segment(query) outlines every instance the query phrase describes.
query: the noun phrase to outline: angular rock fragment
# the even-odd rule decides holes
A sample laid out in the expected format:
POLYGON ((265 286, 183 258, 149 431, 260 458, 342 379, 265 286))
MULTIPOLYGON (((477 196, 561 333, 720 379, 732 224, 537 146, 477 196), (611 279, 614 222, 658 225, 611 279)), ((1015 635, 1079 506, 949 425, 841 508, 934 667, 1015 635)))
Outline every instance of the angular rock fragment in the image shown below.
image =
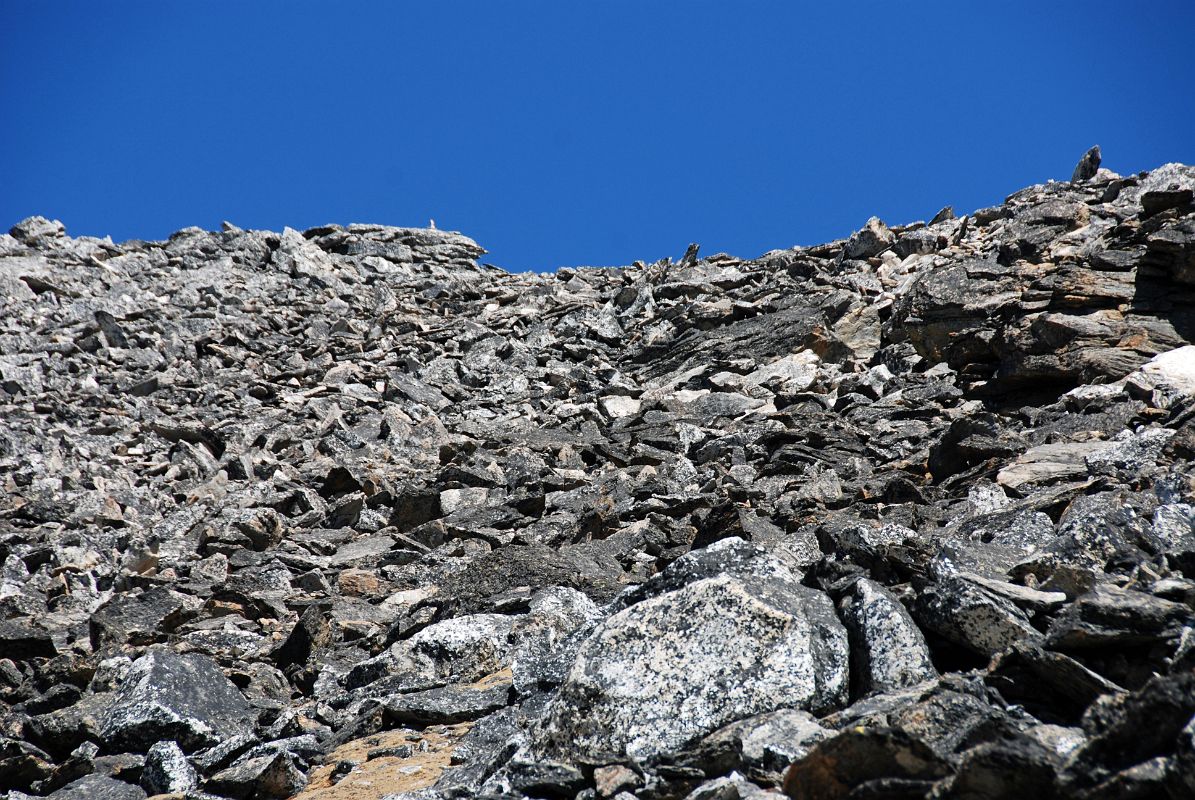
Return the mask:
POLYGON ((147 750, 145 765, 141 779, 141 786, 151 795, 188 792, 197 787, 198 779, 195 769, 188 762, 184 753, 175 741, 162 741, 155 744, 147 750))
POLYGON ((1072 182, 1077 182, 1089 180, 1097 174, 1101 161, 1101 148, 1097 145, 1091 148, 1085 153, 1076 166, 1071 178, 1072 182))
POLYGON ((20 660, 40 657, 45 658, 52 657, 58 653, 50 632, 24 620, 0 620, 0 644, 5 658, 20 660))
POLYGON ((384 703, 386 720, 395 725, 424 727, 430 725, 453 724, 475 720, 507 706, 510 684, 499 684, 489 688, 466 688, 448 687, 431 689, 393 696, 384 703))
MULTIPOLYGON (((1062 775, 1062 788, 1072 792, 1116 781, 1116 776, 1151 763, 1152 759, 1173 752, 1195 712, 1195 675, 1188 673, 1169 677, 1156 676, 1138 691, 1122 699, 1100 717, 1090 713, 1085 727, 1089 727, 1090 738, 1069 760, 1062 775)), ((1163 774, 1163 783, 1169 770, 1167 765, 1163 774)), ((1181 786, 1181 778, 1173 785, 1181 786)))
POLYGON ((908 687, 937 677, 924 637, 903 605, 881 586, 867 579, 859 579, 838 604, 850 639, 852 679, 860 694, 888 691, 908 687))
POLYGON ((920 593, 914 606, 914 612, 919 622, 943 637, 980 655, 990 656, 1018 642, 1037 642, 1043 637, 1031 624, 1027 616, 1011 602, 996 595, 961 577, 948 577, 938 584, 928 587, 920 593))
POLYGON ((47 796, 53 800, 145 800, 147 793, 137 786, 105 775, 93 774, 79 779, 47 796))
POLYGON ((166 588, 154 588, 138 596, 125 595, 100 609, 89 620, 92 646, 98 648, 105 646, 129 644, 145 645, 161 641, 170 632, 196 615, 200 604, 196 599, 166 588))
POLYGON ((1056 754, 1030 737, 1009 737, 996 741, 982 743, 962 754, 955 773, 937 788, 945 795, 961 797, 1025 797, 1050 798, 1058 796, 1055 784, 1055 774, 1059 767, 1059 760, 1056 754))
POLYGON ((865 227, 851 236, 844 249, 844 253, 847 258, 865 258, 877 255, 885 249, 893 244, 895 237, 885 224, 876 217, 871 217, 865 227))
POLYGON ((204 785, 205 790, 238 800, 246 800, 250 798, 288 798, 300 791, 308 783, 305 775, 295 764, 293 758, 282 749, 273 753, 242 759, 230 767, 217 773, 207 780, 204 785))
POLYGON ((1071 724, 1077 723, 1086 709, 1101 695, 1112 695, 1122 693, 1123 689, 1066 655, 1031 645, 1018 644, 998 655, 991 664, 986 679, 987 683, 995 688, 1007 702, 1019 704, 1044 721, 1071 724))
POLYGON ((821 726, 810 713, 793 709, 781 709, 734 722, 710 735, 692 748, 691 755, 687 754, 685 760, 701 768, 708 774, 737 770, 748 774, 779 773, 791 763, 805 756, 814 744, 833 735, 832 731, 821 726))
POLYGON ((103 719, 100 733, 107 747, 116 752, 121 748, 143 753, 163 739, 177 741, 186 751, 208 746, 246 731, 253 723, 248 703, 237 688, 210 659, 199 655, 179 655, 166 650, 152 650, 132 664, 103 719))
POLYGON ((835 800, 853 795, 864 796, 866 791, 882 791, 887 781, 898 780, 906 794, 927 793, 936 780, 949 774, 948 763, 919 741, 897 730, 879 728, 845 731, 816 745, 808 755, 793 764, 785 773, 784 790, 788 796, 797 800, 835 800))

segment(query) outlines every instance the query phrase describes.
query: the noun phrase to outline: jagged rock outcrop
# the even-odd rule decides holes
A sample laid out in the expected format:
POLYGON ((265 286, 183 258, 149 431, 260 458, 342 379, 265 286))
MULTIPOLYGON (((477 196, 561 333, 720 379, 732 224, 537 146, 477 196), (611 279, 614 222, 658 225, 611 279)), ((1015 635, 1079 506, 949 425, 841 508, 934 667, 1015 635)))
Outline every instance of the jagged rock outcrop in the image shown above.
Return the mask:
POLYGON ((0 237, 0 791, 13 796, 140 798, 161 791, 208 798, 703 797, 1189 797, 1195 753, 1195 474, 1195 169, 1174 163, 1131 177, 1103 170, 1093 149, 1068 181, 1028 187, 996 207, 899 226, 872 219, 847 239, 745 260, 690 247, 682 261, 516 275, 477 262, 485 251, 460 233, 369 225, 269 231, 185 229, 163 243, 70 237, 61 222, 30 217, 0 237))

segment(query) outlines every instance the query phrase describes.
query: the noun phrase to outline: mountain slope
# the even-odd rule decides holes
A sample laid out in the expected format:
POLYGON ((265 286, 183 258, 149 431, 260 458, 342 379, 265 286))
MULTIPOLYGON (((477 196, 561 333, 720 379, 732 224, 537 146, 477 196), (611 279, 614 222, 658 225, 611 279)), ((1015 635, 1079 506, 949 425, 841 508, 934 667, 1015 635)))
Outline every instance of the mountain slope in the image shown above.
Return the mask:
POLYGON ((282 232, 184 229, 163 243, 70 238, 60 223, 30 217, 0 240, 0 789, 63 797, 129 797, 200 789, 222 797, 531 796, 745 797, 780 789, 795 797, 896 796, 1121 796, 1183 796, 1194 788, 1195 492, 1189 463, 1195 443, 1195 168, 1172 164, 1132 177, 1094 168, 1067 182, 1027 187, 994 208, 892 228, 875 219, 846 240, 743 260, 722 254, 616 268, 515 275, 477 263, 485 251, 460 233, 361 224, 282 232))

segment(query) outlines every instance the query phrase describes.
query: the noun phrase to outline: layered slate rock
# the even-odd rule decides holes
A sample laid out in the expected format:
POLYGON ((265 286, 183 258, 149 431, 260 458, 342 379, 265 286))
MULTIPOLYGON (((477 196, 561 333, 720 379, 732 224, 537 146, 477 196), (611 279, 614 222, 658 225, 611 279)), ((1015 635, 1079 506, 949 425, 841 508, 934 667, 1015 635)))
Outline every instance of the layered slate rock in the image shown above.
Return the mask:
POLYGON ((639 757, 670 751, 735 720, 787 706, 824 712, 844 702, 848 677, 846 634, 826 595, 782 578, 741 579, 725 575, 693 581, 684 587, 637 603, 604 621, 583 644, 546 717, 542 745, 570 755, 593 757, 628 755, 639 757))

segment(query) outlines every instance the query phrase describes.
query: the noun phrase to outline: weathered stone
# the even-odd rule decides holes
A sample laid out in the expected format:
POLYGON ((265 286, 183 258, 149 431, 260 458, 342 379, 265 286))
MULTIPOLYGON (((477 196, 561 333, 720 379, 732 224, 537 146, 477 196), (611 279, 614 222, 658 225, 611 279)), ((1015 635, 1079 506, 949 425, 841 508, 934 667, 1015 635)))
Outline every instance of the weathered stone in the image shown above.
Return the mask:
POLYGON ((914 606, 914 612, 920 623, 947 639, 979 654, 987 656, 992 655, 1018 642, 1034 642, 1042 639, 1041 635, 1031 624, 1027 616, 1012 603, 960 577, 948 577, 939 584, 929 587, 920 593, 914 606))
POLYGON ((1016 491, 1027 485, 1039 484, 1085 476, 1088 471, 1086 460, 1107 447, 1103 442, 1078 442, 1041 445, 1027 450, 997 474, 997 483, 1016 491))
POLYGON ((165 588, 156 588, 137 596, 124 596, 99 610, 89 619, 92 646, 98 648, 108 644, 121 645, 125 644, 146 645, 160 641, 171 631, 195 616, 199 611, 200 602, 194 598, 165 588))
POLYGON ((833 735, 833 731, 821 726, 810 713, 793 709, 781 709, 734 722, 705 738, 693 748, 692 756, 685 759, 710 774, 733 770, 779 773, 790 764, 806 755, 814 744, 833 735))
POLYGON ((9 234, 15 239, 27 245, 35 245, 45 240, 61 238, 67 234, 64 224, 57 220, 49 220, 40 216, 33 216, 19 222, 9 230, 9 234))
POLYGON ((877 217, 871 217, 863 228, 852 235, 843 250, 847 259, 865 258, 877 255, 895 242, 895 237, 883 222, 877 217))
POLYGON ((329 619, 331 605, 313 604, 304 611, 286 638, 274 651, 273 655, 279 667, 284 669, 289 666, 305 664, 314 652, 329 645, 333 637, 329 619))
POLYGON ((1072 182, 1077 182, 1086 181, 1096 176, 1101 162, 1101 148, 1097 145, 1091 148, 1085 153, 1076 166, 1071 178, 1072 182))
POLYGON ((245 758, 209 778, 203 786, 208 791, 239 800, 251 798, 288 798, 307 786, 307 779, 295 764, 293 758, 282 749, 273 753, 245 758))
POLYGON ((1000 692, 1002 697, 1008 702, 1020 704, 1040 719, 1068 724, 1076 723, 1087 708, 1101 695, 1120 693, 1124 690, 1066 655, 1030 645, 1018 644, 1002 652, 993 660, 985 680, 1000 692))
POLYGON ((1156 392, 1166 407, 1178 399, 1195 397, 1195 346, 1187 345, 1158 355, 1143 365, 1136 371, 1126 377, 1126 383, 1140 390, 1156 392))
POLYGON ((208 746, 247 730, 253 723, 248 704, 240 692, 209 658, 194 654, 180 655, 164 650, 152 650, 133 663, 104 716, 100 733, 109 749, 121 748, 144 752, 157 742, 166 739, 177 741, 186 751, 208 746))
POLYGON ((594 785, 599 797, 611 797, 624 790, 632 791, 642 785, 642 779, 639 774, 625 766, 617 764, 595 768, 594 773, 594 785))
POLYGON ((147 794, 137 786, 105 775, 91 774, 79 779, 49 795, 52 800, 145 800, 147 794))
POLYGON ((956 774, 944 781, 940 789, 946 796, 965 797, 1020 797, 1053 798, 1058 796, 1054 781, 1059 762, 1054 752, 1027 736, 1014 738, 1010 736, 999 741, 982 743, 964 753, 960 758, 956 774))
POLYGON ((1122 771, 1146 763, 1158 754, 1172 751, 1195 714, 1195 674, 1189 673, 1168 677, 1156 676, 1138 691, 1124 698, 1102 719, 1090 719, 1093 735, 1070 758, 1062 775, 1062 787, 1072 793, 1102 783, 1122 771))
POLYGON ((174 793, 184 793, 195 789, 198 784, 198 777, 194 768, 188 762, 184 753, 175 741, 162 741, 155 744, 147 750, 145 765, 141 780, 141 786, 151 795, 174 793))
POLYGON ((849 592, 838 604, 849 635, 851 650, 852 681, 858 688, 858 693, 884 692, 914 685, 937 677, 924 637, 903 605, 881 586, 867 579, 860 579, 854 583, 849 592))
POLYGON ((40 657, 44 658, 53 657, 57 652, 50 632, 36 626, 30 622, 11 620, 0 620, 0 648, 6 658, 21 660, 40 657))
POLYGON ((185 787, 190 782, 179 754, 222 796, 293 793, 310 767, 309 798, 363 791, 419 797, 756 797, 794 759, 827 777, 830 796, 1186 796, 1195 747, 1177 683, 1195 664, 1195 424, 1195 169, 1177 163, 1122 178, 1086 156, 1071 180, 1032 185, 991 208, 889 228, 875 218, 845 241, 773 251, 751 260, 689 249, 682 261, 516 274, 476 262, 484 250, 456 232, 377 225, 324 225, 305 232, 183 229, 161 243, 69 237, 61 223, 31 217, 0 237, 0 757, 0 791, 54 793, 92 775, 113 779, 91 792, 185 787))
POLYGON ((508 701, 509 684, 501 684, 488 688, 471 688, 445 687, 392 696, 384 704, 386 717, 392 724, 423 727, 429 725, 455 724, 474 720, 505 707, 508 701))
POLYGON ((639 411, 641 405, 638 400, 630 397, 622 396, 609 396, 601 399, 600 404, 604 412, 613 419, 619 419, 636 415, 639 411))
POLYGON ((530 600, 528 614, 514 623, 513 632, 517 643, 512 663, 513 685, 521 693, 530 693, 538 689, 559 685, 564 679, 586 634, 590 631, 601 615, 597 606, 580 592, 564 587, 554 587, 537 592, 530 600))
POLYGON ((1195 614, 1189 606, 1155 597, 1145 593, 1108 586, 1099 586, 1091 592, 1079 597, 1055 618, 1048 632, 1048 644, 1055 649, 1072 650, 1096 647, 1114 647, 1177 638, 1182 628, 1195 624, 1195 614))
POLYGON ((784 789, 787 795, 798 800, 836 800, 852 794, 863 796, 861 786, 878 785, 887 778, 918 782, 914 786, 924 794, 937 779, 948 774, 948 764, 924 744, 899 731, 881 728, 868 730, 857 729, 840 733, 815 745, 808 755, 794 763, 785 774, 784 789))
POLYGON ((700 580, 633 605, 603 622, 581 647, 578 656, 547 716, 541 744, 547 748, 592 757, 605 754, 641 756, 673 750, 734 720, 786 706, 825 711, 844 701, 847 681, 847 638, 827 597, 794 583, 777 579, 748 583, 726 576, 700 580), (643 662, 654 665, 650 673, 637 668, 643 662))

